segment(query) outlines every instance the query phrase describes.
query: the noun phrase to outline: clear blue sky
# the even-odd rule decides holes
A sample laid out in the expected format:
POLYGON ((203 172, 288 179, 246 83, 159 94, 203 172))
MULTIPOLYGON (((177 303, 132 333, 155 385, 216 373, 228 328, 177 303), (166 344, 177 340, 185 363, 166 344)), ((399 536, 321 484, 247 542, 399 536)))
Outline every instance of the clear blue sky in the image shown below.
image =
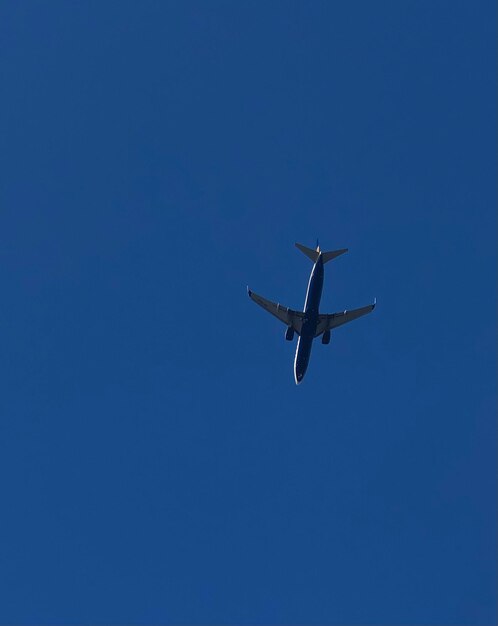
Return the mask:
POLYGON ((476 626, 496 624, 496 165, 496 3, 449 0, 322 2, 102 2, 3 2, 0 11, 1 98, 0 273, 0 624, 464 624, 476 626), (316 345, 305 381, 296 388, 292 372, 294 346, 284 340, 284 327, 248 300, 245 286, 294 308, 302 308, 310 264, 293 246, 295 240, 312 246, 318 236, 324 249, 348 247, 351 252, 326 266, 323 309, 330 312, 379 300, 375 313, 337 331, 329 346, 316 345))

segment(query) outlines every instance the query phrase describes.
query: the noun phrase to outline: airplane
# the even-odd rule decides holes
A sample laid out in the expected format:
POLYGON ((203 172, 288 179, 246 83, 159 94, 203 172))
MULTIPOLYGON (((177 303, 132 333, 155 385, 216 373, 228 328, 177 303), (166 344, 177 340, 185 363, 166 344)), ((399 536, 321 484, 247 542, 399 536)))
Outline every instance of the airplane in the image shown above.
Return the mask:
POLYGON ((298 336, 294 365, 294 377, 297 386, 302 382, 308 366, 314 337, 322 336, 322 344, 329 344, 332 330, 373 311, 376 305, 376 299, 373 304, 359 308, 331 314, 319 314, 319 306, 322 293, 324 274, 324 265, 329 261, 347 252, 348 248, 326 252, 321 251, 318 241, 315 250, 298 243, 294 244, 298 249, 311 259, 313 266, 310 276, 304 306, 304 311, 296 311, 277 303, 270 301, 255 293, 247 287, 248 294, 251 299, 286 325, 285 339, 292 342, 295 332, 298 336))

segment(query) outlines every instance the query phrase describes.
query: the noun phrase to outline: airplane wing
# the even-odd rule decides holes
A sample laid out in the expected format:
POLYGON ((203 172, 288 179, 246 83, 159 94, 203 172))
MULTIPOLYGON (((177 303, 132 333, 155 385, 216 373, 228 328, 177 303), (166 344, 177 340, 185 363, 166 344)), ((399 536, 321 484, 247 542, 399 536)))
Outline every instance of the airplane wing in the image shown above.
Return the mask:
POLYGON ((292 327, 297 334, 300 335, 304 316, 303 312, 295 311, 278 303, 270 301, 255 293, 248 288, 248 294, 250 298, 263 308, 288 326, 292 327))
POLYGON ((337 327, 354 320, 362 316, 371 312, 375 308, 376 302, 372 303, 374 304, 351 310, 346 310, 342 312, 331 314, 325 314, 319 315, 319 320, 317 326, 315 337, 317 337, 325 332, 325 331, 334 329, 337 327))

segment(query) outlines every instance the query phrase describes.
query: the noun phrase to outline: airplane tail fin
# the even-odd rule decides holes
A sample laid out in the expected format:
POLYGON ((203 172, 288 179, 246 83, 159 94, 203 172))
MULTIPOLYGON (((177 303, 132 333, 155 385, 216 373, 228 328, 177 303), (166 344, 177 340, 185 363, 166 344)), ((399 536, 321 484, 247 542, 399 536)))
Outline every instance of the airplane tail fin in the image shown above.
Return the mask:
POLYGON ((296 243, 296 247, 315 263, 318 259, 321 253, 322 259, 324 264, 333 259, 347 252, 349 249, 342 249, 333 251, 325 252, 321 252, 318 244, 316 250, 308 248, 302 244, 296 243))

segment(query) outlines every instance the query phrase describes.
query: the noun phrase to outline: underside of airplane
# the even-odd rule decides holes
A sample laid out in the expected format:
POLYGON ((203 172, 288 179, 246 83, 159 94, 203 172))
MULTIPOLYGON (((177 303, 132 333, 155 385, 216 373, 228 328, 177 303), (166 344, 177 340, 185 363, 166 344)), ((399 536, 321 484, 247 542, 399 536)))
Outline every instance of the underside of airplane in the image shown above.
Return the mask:
POLYGON ((371 312, 375 308, 376 302, 360 308, 342 311, 330 314, 319 314, 319 306, 323 285, 324 265, 329 261, 345 253, 348 249, 342 249, 323 253, 317 243, 316 249, 308 248, 296 242, 295 246, 313 261, 313 267, 310 277, 303 311, 297 311, 269 300, 255 293, 248 288, 248 294, 251 299, 282 322, 287 326, 285 338, 292 341, 295 332, 298 336, 294 368, 295 380, 297 385, 302 381, 308 365, 313 339, 322 335, 322 344, 329 344, 332 330, 371 312))

